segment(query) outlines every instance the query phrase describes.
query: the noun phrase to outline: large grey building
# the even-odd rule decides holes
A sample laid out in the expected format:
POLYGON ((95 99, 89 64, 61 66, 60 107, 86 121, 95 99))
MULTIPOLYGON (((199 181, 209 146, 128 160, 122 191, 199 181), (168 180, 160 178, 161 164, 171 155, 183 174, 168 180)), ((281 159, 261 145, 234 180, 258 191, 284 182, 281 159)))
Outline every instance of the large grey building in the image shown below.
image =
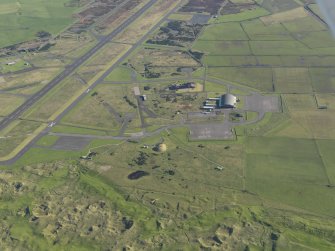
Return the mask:
POLYGON ((236 106, 237 100, 236 96, 235 96, 231 94, 225 94, 223 95, 222 95, 218 101, 218 107, 221 108, 235 108, 236 106))

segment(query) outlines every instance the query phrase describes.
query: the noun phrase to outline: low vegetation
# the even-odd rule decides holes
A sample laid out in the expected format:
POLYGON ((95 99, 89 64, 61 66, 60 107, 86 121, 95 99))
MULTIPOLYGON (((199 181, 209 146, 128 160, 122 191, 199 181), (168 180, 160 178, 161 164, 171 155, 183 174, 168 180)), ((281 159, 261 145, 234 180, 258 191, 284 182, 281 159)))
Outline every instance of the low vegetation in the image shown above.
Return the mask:
MULTIPOLYGON (((311 0, 248 0, 210 1, 190 0, 171 13, 178 1, 158 0, 139 18, 36 103, 33 107, 0 132, 0 158, 9 154, 42 125, 48 129, 16 163, 0 167, 0 250, 11 250, 274 250, 335 250, 334 198, 335 178, 333 150, 335 146, 335 94, 334 76, 335 43, 320 16, 312 15, 319 12, 311 0), (237 107, 233 110, 206 110, 205 106, 216 106, 216 98, 228 92, 237 96, 237 107), (55 117, 67 107, 72 108, 56 122, 55 117), (86 95, 72 107, 68 106, 80 94, 86 95), (147 34, 161 20, 161 26, 147 34), (103 76, 94 88, 90 85, 103 76), (121 64, 115 65, 116 59, 122 59, 121 64)), ((0 47, 20 43, 16 46, 0 50, 0 121, 7 116, 80 56, 147 2, 139 0, 97 0, 93 5, 87 0, 62 1, 53 3, 11 3, 0 0, 0 18, 13 23, 0 39, 0 47), (22 30, 23 23, 32 28, 22 30), (30 13, 37 13, 33 21, 30 13)))

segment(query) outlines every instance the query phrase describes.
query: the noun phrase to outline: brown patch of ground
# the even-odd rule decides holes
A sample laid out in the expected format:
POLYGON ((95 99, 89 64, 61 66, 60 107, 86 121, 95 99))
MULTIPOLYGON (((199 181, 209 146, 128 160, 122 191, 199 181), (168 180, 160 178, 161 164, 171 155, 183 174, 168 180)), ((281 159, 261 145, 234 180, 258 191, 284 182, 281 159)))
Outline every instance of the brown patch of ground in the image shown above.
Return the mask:
POLYGON ((181 10, 183 12, 194 12, 201 13, 206 12, 204 13, 209 13, 212 15, 217 14, 219 10, 224 2, 224 0, 190 0, 187 4, 182 7, 181 10))
POLYGON ((236 14, 242 12, 246 10, 250 10, 256 8, 257 6, 256 4, 252 2, 240 3, 234 3, 230 1, 228 1, 221 10, 220 13, 222 15, 232 14, 236 14))
POLYGON ((159 32, 146 42, 150 44, 155 44, 175 46, 184 47, 190 45, 197 37, 200 33, 204 25, 194 24, 190 24, 184 21, 169 21, 166 26, 160 28, 159 32))

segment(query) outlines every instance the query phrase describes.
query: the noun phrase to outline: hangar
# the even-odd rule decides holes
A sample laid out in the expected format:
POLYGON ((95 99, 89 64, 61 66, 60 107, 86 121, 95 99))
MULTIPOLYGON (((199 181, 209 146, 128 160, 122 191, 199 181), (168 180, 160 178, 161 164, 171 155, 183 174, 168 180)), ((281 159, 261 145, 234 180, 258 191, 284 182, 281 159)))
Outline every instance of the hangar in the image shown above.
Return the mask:
POLYGON ((221 108, 235 108, 236 106, 237 100, 236 96, 235 96, 231 94, 225 94, 221 96, 218 101, 218 107, 221 108))
POLYGON ((211 111, 215 109, 234 108, 236 108, 236 103, 238 102, 237 97, 231 94, 228 93, 216 98, 209 98, 206 100, 201 108, 201 109, 211 111))

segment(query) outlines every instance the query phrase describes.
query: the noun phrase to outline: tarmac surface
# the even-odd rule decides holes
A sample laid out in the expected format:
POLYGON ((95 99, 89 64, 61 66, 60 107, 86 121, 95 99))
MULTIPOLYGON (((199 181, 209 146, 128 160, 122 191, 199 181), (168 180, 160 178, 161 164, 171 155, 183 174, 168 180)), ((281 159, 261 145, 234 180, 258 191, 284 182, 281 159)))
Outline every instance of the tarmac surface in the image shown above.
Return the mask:
POLYGON ((259 112, 257 113, 275 112, 279 112, 280 110, 279 97, 275 96, 265 96, 258 94, 254 94, 245 97, 245 110, 254 111, 259 112))
POLYGON ((61 150, 78 151, 83 149, 90 143, 91 139, 87 138, 78 137, 68 136, 61 136, 55 143, 51 148, 52 149, 57 150, 61 150))
POLYGON ((199 124, 191 125, 190 128, 190 139, 195 140, 225 140, 234 139, 234 135, 232 127, 228 124, 222 123, 212 123, 208 124, 199 124))

